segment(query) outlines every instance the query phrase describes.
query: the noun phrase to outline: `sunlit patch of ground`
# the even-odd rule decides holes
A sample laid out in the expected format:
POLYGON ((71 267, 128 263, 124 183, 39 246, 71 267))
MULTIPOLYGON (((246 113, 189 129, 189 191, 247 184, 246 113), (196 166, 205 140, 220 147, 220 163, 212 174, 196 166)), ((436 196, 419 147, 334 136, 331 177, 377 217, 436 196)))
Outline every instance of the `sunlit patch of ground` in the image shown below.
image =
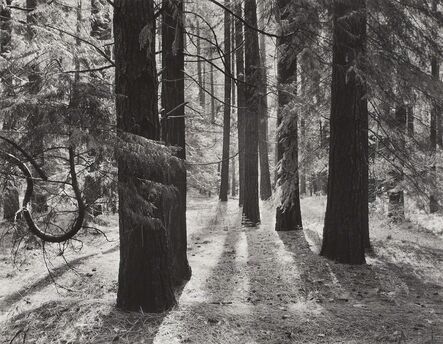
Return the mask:
MULTIPOLYGON (((375 228, 372 233, 375 252, 366 266, 346 266, 329 262, 312 252, 319 249, 326 199, 319 197, 303 199, 304 232, 275 233, 274 228, 275 213, 270 204, 262 204, 262 224, 257 228, 241 227, 241 216, 236 200, 232 200, 226 205, 204 198, 190 198, 188 214, 188 250, 193 276, 177 296, 180 304, 166 314, 150 315, 117 311, 114 307, 119 254, 111 244, 105 249, 85 249, 81 254, 71 255, 70 260, 80 259, 76 265, 79 275, 60 267, 56 281, 73 291, 62 290, 58 296, 54 292, 54 286, 46 280, 40 281, 46 276, 39 260, 30 260, 27 271, 17 272, 12 283, 1 290, 0 304, 8 307, 9 320, 0 332, 7 343, 17 334, 13 342, 21 343, 26 334, 26 343, 153 343, 157 344, 190 343, 264 343, 443 343, 443 294, 441 254, 441 238, 426 231, 415 232, 413 228, 375 228), (17 296, 22 289, 26 291, 22 298, 17 296), (28 297, 32 304, 24 306, 28 297), (11 313, 17 305, 23 307, 11 313), (24 286, 34 286, 25 290, 24 286)), ((386 226, 382 219, 372 219, 372 226, 386 226)), ((2 271, 0 277, 3 281, 8 279, 2 271)), ((117 235, 115 226, 111 232, 117 235)))

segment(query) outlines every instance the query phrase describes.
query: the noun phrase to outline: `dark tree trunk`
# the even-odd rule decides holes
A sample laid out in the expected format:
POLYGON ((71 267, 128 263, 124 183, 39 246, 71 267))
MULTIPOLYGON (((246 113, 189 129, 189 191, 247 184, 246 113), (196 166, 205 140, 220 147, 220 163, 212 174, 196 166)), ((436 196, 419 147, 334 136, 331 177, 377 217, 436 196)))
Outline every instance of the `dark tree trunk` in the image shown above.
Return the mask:
MULTIPOLYGON (((177 146, 179 150, 176 156, 184 161, 186 157, 185 128, 184 70, 184 56, 183 45, 184 34, 183 25, 184 21, 183 6, 183 0, 177 0, 173 1, 167 0, 163 2, 162 43, 162 67, 163 71, 162 86, 162 107, 164 112, 162 119, 162 138, 167 145, 177 146)), ((180 284, 191 278, 191 270, 188 263, 187 254, 186 202, 187 182, 186 170, 182 173, 178 173, 171 182, 178 188, 180 196, 180 203, 173 209, 174 215, 167 228, 169 236, 173 278, 175 284, 180 284)))
MULTIPOLYGON (((270 172, 269 164, 268 129, 268 111, 267 88, 267 78, 266 55, 266 50, 265 37, 262 33, 260 36, 260 55, 261 77, 260 99, 259 126, 259 148, 260 170, 260 196, 262 200, 268 200, 272 195, 272 190, 270 172)), ((265 25, 264 16, 264 1, 259 1, 260 16, 259 17, 259 27, 263 30, 265 25)))
POLYGON ((328 197, 321 255, 337 262, 348 264, 365 264, 365 233, 368 221, 367 214, 368 201, 367 196, 368 151, 367 132, 367 119, 368 113, 366 95, 366 83, 358 76, 349 70, 349 61, 355 61, 365 57, 366 49, 366 8, 364 0, 334 1, 333 16, 334 25, 333 64, 331 99, 329 174, 328 189, 328 197))
MULTIPOLYGON (((224 96, 224 109, 223 132, 223 147, 222 158, 221 177, 221 181, 219 197, 220 201, 225 202, 228 200, 229 183, 229 165, 230 161, 229 157, 230 153, 230 133, 231 111, 231 82, 232 84, 231 75, 231 20, 230 15, 226 10, 224 13, 224 61, 225 73, 224 96)), ((225 0, 225 6, 229 8, 230 0, 225 0)))
MULTIPOLYGON (((119 154, 118 159, 120 250, 120 263, 117 302, 118 307, 129 311, 162 312, 171 308, 176 303, 172 286, 166 231, 159 218, 150 217, 145 205, 136 198, 147 198, 140 191, 140 178, 149 178, 144 171, 137 171, 126 162, 124 154, 119 154)), ((154 0, 114 0, 114 9, 115 59, 116 69, 116 94, 117 128, 122 139, 125 132, 156 140, 160 139, 160 126, 157 107, 157 79, 155 61, 155 45, 148 42, 153 42, 155 35, 154 0), (140 39, 143 35, 147 42, 140 39)))
MULTIPOLYGON (((251 225, 257 225, 260 221, 259 201, 258 188, 258 133, 259 111, 261 77, 259 44, 257 32, 249 27, 245 27, 245 92, 246 106, 244 128, 245 126, 245 163, 244 170, 245 179, 244 192, 243 213, 245 221, 251 225)), ((245 21, 254 28, 257 28, 257 15, 256 0, 245 0, 245 21)))
MULTIPOLYGON (((245 174, 244 164, 245 156, 245 111, 246 107, 245 88, 244 80, 245 82, 244 49, 244 41, 243 24, 240 20, 236 19, 235 22, 236 59, 237 93, 237 112, 238 140, 239 162, 239 205, 242 206, 244 202, 245 174)), ((242 7, 240 2, 235 3, 235 12, 238 17, 243 18, 242 7)))
MULTIPOLYGON (((296 230, 302 228, 302 222, 300 206, 299 185, 298 152, 298 117, 292 108, 293 94, 296 94, 297 82, 297 48, 289 35, 288 37, 279 38, 277 43, 278 57, 278 115, 277 124, 279 129, 278 134, 277 156, 278 160, 281 165, 279 170, 277 182, 278 186, 285 189, 285 199, 281 199, 276 211, 276 231, 285 231, 296 230), (283 120, 285 125, 281 127, 283 120)), ((279 20, 281 24, 291 20, 290 0, 278 0, 280 16, 279 20)))

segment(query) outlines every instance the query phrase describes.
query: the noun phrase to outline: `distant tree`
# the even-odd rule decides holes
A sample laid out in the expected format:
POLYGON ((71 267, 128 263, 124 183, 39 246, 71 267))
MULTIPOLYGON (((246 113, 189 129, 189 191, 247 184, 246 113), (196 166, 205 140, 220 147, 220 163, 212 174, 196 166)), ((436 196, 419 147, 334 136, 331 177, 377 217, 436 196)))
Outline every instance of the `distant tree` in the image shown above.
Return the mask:
MULTIPOLYGON (((125 310, 151 312, 162 312, 171 308, 175 303, 168 253, 167 236, 160 212, 166 189, 160 183, 162 175, 157 162, 150 158, 148 164, 136 154, 143 149, 142 143, 148 144, 141 137, 156 140, 160 140, 160 126, 157 105, 157 79, 155 57, 155 25, 153 0, 114 0, 114 25, 116 74, 115 89, 116 95, 117 127, 121 148, 118 155, 120 258, 119 280, 117 298, 117 306, 125 310), (128 144, 128 137, 134 137, 133 148, 124 149, 128 144)), ((156 156, 153 148, 149 150, 152 158, 156 156)))
POLYGON ((243 213, 247 222, 253 225, 259 224, 260 220, 258 185, 258 132, 259 112, 260 94, 261 76, 259 43, 257 31, 257 8, 255 0, 245 0, 245 20, 250 26, 245 26, 245 77, 246 85, 245 90, 246 106, 244 126, 245 126, 245 177, 244 194, 243 213))
POLYGON ((297 56, 300 48, 295 43, 293 39, 288 33, 292 22, 293 8, 289 0, 279 0, 278 5, 280 15, 278 19, 279 23, 282 27, 281 32, 282 37, 278 38, 277 46, 278 52, 278 136, 277 158, 279 162, 278 181, 278 185, 281 189, 282 196, 281 203, 277 208, 276 221, 276 231, 282 231, 296 230, 302 228, 302 222, 300 206, 299 179, 298 154, 298 116, 294 101, 294 96, 297 92, 297 56))
MULTIPOLYGON (((237 19, 235 21, 235 34, 236 68, 237 90, 237 116, 238 138, 239 164, 239 205, 242 206, 244 202, 245 176, 245 118, 246 114, 245 111, 246 107, 245 90, 245 73, 244 56, 245 52, 244 47, 244 35, 243 24, 241 20, 237 19)), ((238 18, 243 18, 242 2, 235 2, 235 13, 238 18)))
POLYGON ((364 233, 368 220, 366 216, 368 204, 367 196, 368 150, 367 132, 368 128, 368 112, 366 94, 367 88, 364 76, 359 74, 366 55, 366 6, 364 0, 334 1, 333 8, 333 52, 330 131, 331 131, 329 169, 328 196, 321 255, 338 262, 349 264, 365 264, 365 246, 364 233))
MULTIPOLYGON (((162 139, 168 145, 178 147, 177 157, 185 161, 186 155, 185 121, 184 56, 183 46, 184 32, 183 28, 184 23, 183 0, 164 0, 163 5, 162 28, 162 92, 161 99, 163 112, 162 117, 162 139)), ((167 212, 173 214, 167 223, 171 254, 173 279, 175 284, 180 284, 189 279, 191 275, 191 270, 188 263, 187 254, 186 202, 187 185, 186 171, 178 173, 169 182, 178 188, 181 202, 167 212)))
MULTIPOLYGON (((219 196, 220 201, 225 202, 228 200, 229 182, 230 147, 231 105, 231 87, 232 85, 231 74, 231 18, 229 12, 225 11, 224 14, 224 68, 225 79, 224 86, 224 105, 223 128, 223 146, 221 170, 221 182, 219 196)), ((229 0, 225 0, 224 4, 227 8, 231 5, 229 0)))
MULTIPOLYGON (((270 173, 269 160, 268 133, 268 92, 267 87, 266 44, 265 35, 261 33, 259 42, 260 48, 261 83, 260 96, 260 107, 259 130, 259 150, 260 172, 260 196, 262 200, 268 200, 272 195, 272 190, 270 173)), ((265 30, 265 0, 259 0, 258 5, 258 12, 259 28, 265 30)))

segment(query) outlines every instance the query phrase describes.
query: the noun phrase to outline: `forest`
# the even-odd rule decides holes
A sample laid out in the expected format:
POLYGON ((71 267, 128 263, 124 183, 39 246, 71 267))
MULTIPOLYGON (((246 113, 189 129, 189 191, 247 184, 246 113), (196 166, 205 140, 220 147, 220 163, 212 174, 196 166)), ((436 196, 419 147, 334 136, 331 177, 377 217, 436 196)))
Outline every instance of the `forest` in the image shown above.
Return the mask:
POLYGON ((340 343, 353 344, 392 343, 443 344, 443 86, 440 65, 443 60, 443 0, 0 0, 0 343, 77 343, 230 344, 340 343))

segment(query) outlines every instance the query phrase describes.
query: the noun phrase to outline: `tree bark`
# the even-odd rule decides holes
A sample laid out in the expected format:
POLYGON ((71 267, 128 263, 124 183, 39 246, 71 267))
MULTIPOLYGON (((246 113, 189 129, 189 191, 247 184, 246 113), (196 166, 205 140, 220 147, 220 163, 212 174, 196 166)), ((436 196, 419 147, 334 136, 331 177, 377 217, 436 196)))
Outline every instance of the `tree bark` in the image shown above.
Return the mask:
MULTIPOLYGON (((276 211, 276 224, 275 229, 278 231, 286 231, 302 229, 302 222, 300 206, 299 183, 298 150, 298 115, 293 109, 294 94, 297 92, 297 49, 291 37, 280 37, 277 42, 278 64, 278 116, 277 120, 278 130, 277 158, 280 165, 278 173, 277 185, 284 190, 284 192, 276 211)), ((290 25, 291 17, 290 0, 278 0, 280 17, 278 19, 283 28, 282 32, 286 33, 287 29, 286 25, 290 25)))
MULTIPOLYGON (((224 109, 223 132, 223 149, 222 156, 221 177, 221 181, 219 197, 220 201, 225 202, 228 200, 229 183, 229 167, 230 161, 229 157, 230 153, 230 139, 231 105, 231 82, 232 84, 231 75, 231 21, 230 14, 226 11, 224 11, 224 63, 225 73, 224 96, 224 109)), ((230 0, 225 0, 224 5, 229 8, 230 4, 230 0)))
MULTIPOLYGON (((162 41, 162 67, 163 71, 162 86, 162 106, 163 110, 162 123, 162 138, 167 145, 176 146, 179 150, 176 156, 185 162, 186 158, 185 127, 185 107, 184 84, 184 28, 183 0, 165 0, 163 4, 162 41)), ((191 270, 188 263, 187 254, 186 202, 187 184, 186 171, 177 175, 170 182, 178 188, 180 196, 180 202, 173 208, 174 216, 168 226, 167 230, 169 237, 172 267, 172 272, 174 284, 178 285, 191 278, 191 270)))
MULTIPOLYGON (((259 110, 261 79, 259 41, 257 31, 245 26, 245 78, 246 82, 245 89, 246 106, 245 117, 245 181, 243 211, 245 223, 252 225, 257 225, 260 221, 259 201, 258 192, 258 132, 259 110)), ((257 28, 257 9, 255 0, 245 0, 245 20, 253 28, 257 28)))
MULTIPOLYGON (((269 163, 268 130, 268 111, 267 88, 267 78, 266 55, 266 48, 265 37, 262 33, 260 36, 260 55, 261 77, 260 102, 259 137, 260 176, 260 196, 262 200, 268 200, 272 195, 272 190, 269 163)), ((258 4, 260 16, 259 17, 259 28, 263 30, 265 25, 264 18, 264 0, 259 0, 258 4)))
MULTIPOLYGON (((235 22, 236 60, 237 92, 237 116, 238 138, 239 162, 239 205, 242 206, 244 202, 245 174, 244 162, 245 158, 245 112, 246 108, 245 87, 244 80, 245 82, 244 47, 244 37, 243 24, 240 20, 236 19, 235 22)), ((238 17, 243 18, 242 6, 240 2, 235 2, 235 12, 238 17)))
POLYGON ((349 61, 359 61, 365 57, 366 49, 366 8, 364 0, 341 1, 335 0, 333 7, 333 20, 334 24, 333 35, 333 68, 331 93, 330 144, 328 196, 321 255, 329 259, 346 264, 365 264, 365 232, 368 221, 367 214, 368 201, 367 196, 368 151, 367 130, 367 119, 368 113, 367 102, 365 98, 367 87, 363 77, 350 70, 349 61))
MULTIPOLYGON (((140 191, 140 179, 150 178, 145 171, 136 170, 126 162, 124 154, 119 154, 118 159, 120 255, 119 281, 117 299, 117 306, 125 310, 150 312, 162 312, 171 308, 176 303, 172 287, 166 231, 158 217, 150 216, 146 208, 137 198, 144 198, 148 197, 140 191)), ((160 139, 160 126, 157 107, 157 79, 155 61, 155 44, 151 44, 155 39, 154 0, 114 0, 114 26, 115 42, 117 130, 122 140, 125 132, 155 140, 160 139)), ((156 190, 150 189, 151 194, 156 190)))

